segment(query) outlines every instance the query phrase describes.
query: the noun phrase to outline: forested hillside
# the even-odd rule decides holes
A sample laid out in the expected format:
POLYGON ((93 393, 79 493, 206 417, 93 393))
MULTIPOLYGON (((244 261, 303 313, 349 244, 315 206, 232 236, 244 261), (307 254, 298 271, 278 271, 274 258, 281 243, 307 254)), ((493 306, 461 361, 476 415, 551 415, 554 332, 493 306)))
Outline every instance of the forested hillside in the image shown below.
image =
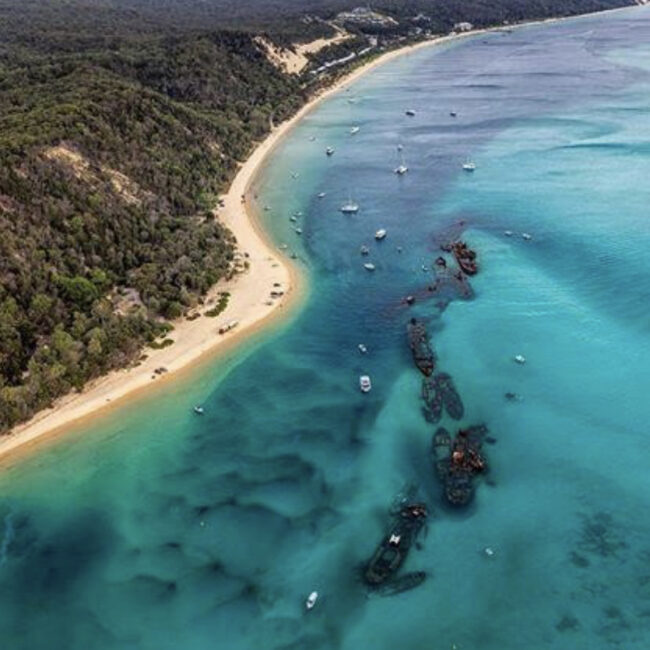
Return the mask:
MULTIPOLYGON (((0 0, 0 432, 5 430, 92 378, 137 359, 143 345, 164 331, 165 321, 186 313, 217 280, 232 272, 234 246, 231 236, 211 216, 217 194, 226 187, 238 164, 268 131, 272 119, 277 123, 293 113, 307 95, 306 77, 286 74, 273 65, 253 39, 259 33, 282 47, 334 33, 328 22, 356 3, 345 0, 44 0, 0 0)), ((463 19, 481 25, 601 9, 630 3, 624 0, 380 0, 372 6, 397 18, 396 34, 411 33, 412 17, 426 12, 431 30, 441 34, 463 19)), ((357 36, 341 48, 363 44, 363 27, 350 26, 357 36)), ((319 64, 327 53, 312 57, 319 64)))

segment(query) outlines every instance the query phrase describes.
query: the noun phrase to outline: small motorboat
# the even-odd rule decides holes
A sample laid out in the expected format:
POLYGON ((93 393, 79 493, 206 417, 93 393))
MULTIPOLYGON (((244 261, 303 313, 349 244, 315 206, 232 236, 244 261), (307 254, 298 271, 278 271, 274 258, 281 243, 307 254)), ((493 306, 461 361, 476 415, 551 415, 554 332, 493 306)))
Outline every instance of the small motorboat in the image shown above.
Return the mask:
POLYGON ((408 172, 408 168, 405 164, 401 164, 393 170, 395 174, 400 175, 400 176, 405 174, 408 172))
POLYGON ((400 152, 403 150, 403 146, 402 144, 398 144, 397 147, 397 151, 401 151, 400 152))
POLYGON ((331 156, 334 154, 335 150, 331 147, 327 147, 326 152, 325 152, 327 156, 331 156))
POLYGON ((318 599, 319 595, 317 591, 314 591, 310 593, 305 602, 305 606, 307 610, 312 610, 315 605, 318 599))
POLYGON ((295 232, 297 235, 301 235, 303 231, 302 230, 301 228, 297 227, 296 229, 295 227, 295 232))
POLYGON ((360 131, 360 127, 358 126, 353 126, 350 130, 350 135, 354 135, 358 133, 360 131))
POLYGON ((364 266, 365 269, 370 272, 374 271, 376 267, 375 266, 374 264, 370 263, 365 263, 364 266))
POLYGON ((380 228, 382 229, 377 230, 375 234, 375 238, 378 242, 382 240, 386 237, 387 233, 386 229, 380 228))
POLYGON ((509 230, 505 230, 507 231, 504 231, 504 235, 508 237, 512 237, 513 235, 513 231, 509 230))
POLYGON ((529 233, 524 233, 526 232, 522 233, 522 238, 527 241, 529 241, 533 238, 532 237, 529 233))
POLYGON ((199 405, 195 405, 193 409, 195 414, 199 415, 203 415, 204 413, 204 408, 201 406, 199 405))
POLYGON ((360 390, 364 393, 368 393, 372 389, 371 378, 367 375, 361 375, 359 379, 360 390))
POLYGON ((522 365, 526 363, 526 360, 524 356, 520 354, 519 354, 514 357, 514 361, 517 363, 522 365))
POLYGON ((474 172, 476 169, 476 164, 472 161, 466 161, 462 166, 463 170, 467 172, 474 172))
POLYGON ((490 547, 485 547, 483 551, 486 557, 493 557, 495 553, 493 549, 490 547))
POLYGON ((363 245, 360 248, 360 254, 366 256, 364 255, 369 255, 370 251, 370 250, 367 246, 363 245))
POLYGON ((454 111, 450 111, 449 115, 452 117, 457 117, 457 113, 454 111))
POLYGON ((309 141, 311 141, 312 142, 316 140, 316 137, 312 135, 312 136, 309 137, 309 141))
POLYGON ((414 115, 416 114, 415 110, 411 109, 407 109, 405 112, 406 115, 410 117, 416 116, 414 115))
POLYGON ((317 196, 317 198, 321 199, 325 197, 326 195, 326 193, 324 192, 320 192, 317 196))
POLYGON ((295 222, 297 221, 297 217, 294 215, 293 215, 290 217, 290 221, 295 222))
POLYGON ((367 354, 367 348, 364 343, 360 343, 358 346, 358 349, 361 354, 367 354))

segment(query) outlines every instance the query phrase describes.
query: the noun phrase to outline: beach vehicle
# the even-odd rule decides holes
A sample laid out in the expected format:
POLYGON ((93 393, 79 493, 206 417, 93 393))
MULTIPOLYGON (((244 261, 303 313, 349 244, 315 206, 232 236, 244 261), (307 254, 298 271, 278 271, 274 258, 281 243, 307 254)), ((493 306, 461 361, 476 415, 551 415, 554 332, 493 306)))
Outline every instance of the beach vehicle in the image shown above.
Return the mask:
POLYGON ((375 234, 375 238, 378 242, 382 240, 386 237, 387 233, 386 229, 380 228, 382 229, 377 230, 375 234))
POLYGON ((361 354, 366 354, 367 352, 367 347, 362 343, 361 342, 358 346, 358 349, 361 354))
POLYGON ((368 255, 370 252, 369 248, 367 246, 363 245, 360 247, 360 251, 361 255, 368 255))
POLYGON ((407 109, 405 112, 406 115, 411 117, 415 116, 416 113, 415 110, 411 109, 407 109))
POLYGON ((428 334, 423 323, 412 317, 407 326, 407 335, 409 346, 412 352, 414 362, 417 368, 427 377, 432 374, 435 366, 435 357, 430 345, 428 334))
POLYGON ((370 263, 365 263, 364 266, 365 269, 370 272, 374 271, 376 267, 375 266, 374 264, 370 263))
POLYGON ((522 365, 526 363, 526 360, 524 356, 520 354, 519 354, 514 357, 514 361, 517 363, 522 365))
POLYGON ((353 126, 350 130, 350 135, 354 135, 360 131, 360 127, 358 126, 353 126))
POLYGON ((372 388, 371 380, 368 375, 361 375, 359 378, 359 384, 361 392, 366 393, 370 392, 372 388))
POLYGON ((462 169, 467 172, 474 172, 476 169, 476 165, 473 161, 469 160, 462 164, 462 169))
POLYGON ((532 236, 529 234, 524 232, 523 234, 522 232, 522 237, 523 239, 528 241, 532 239, 532 236))
POLYGON ((312 591, 307 598, 305 602, 305 606, 308 611, 312 609, 315 605, 318 599, 319 595, 317 591, 312 591))
POLYGON ((202 406, 198 405, 195 405, 193 409, 194 413, 198 415, 203 415, 204 413, 204 409, 202 406))
POLYGON ((219 328, 218 332, 220 333, 218 334, 224 334, 230 331, 239 325, 237 320, 230 320, 219 328))
POLYGON ((334 154, 335 150, 331 147, 327 147, 326 151, 326 155, 328 156, 332 156, 334 154))

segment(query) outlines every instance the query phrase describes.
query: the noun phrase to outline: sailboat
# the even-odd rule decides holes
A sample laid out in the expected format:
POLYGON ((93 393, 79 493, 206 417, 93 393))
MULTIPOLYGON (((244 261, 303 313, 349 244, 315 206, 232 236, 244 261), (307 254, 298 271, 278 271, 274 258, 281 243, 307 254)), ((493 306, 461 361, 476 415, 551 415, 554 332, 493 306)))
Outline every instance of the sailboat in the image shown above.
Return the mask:
POLYGON ((358 212, 359 208, 358 204, 352 200, 351 195, 349 195, 347 202, 340 207, 340 211, 344 214, 354 214, 358 212))
POLYGON ((394 169, 394 173, 398 174, 399 175, 403 175, 408 172, 408 168, 405 163, 403 154, 401 154, 401 162, 399 166, 394 169))

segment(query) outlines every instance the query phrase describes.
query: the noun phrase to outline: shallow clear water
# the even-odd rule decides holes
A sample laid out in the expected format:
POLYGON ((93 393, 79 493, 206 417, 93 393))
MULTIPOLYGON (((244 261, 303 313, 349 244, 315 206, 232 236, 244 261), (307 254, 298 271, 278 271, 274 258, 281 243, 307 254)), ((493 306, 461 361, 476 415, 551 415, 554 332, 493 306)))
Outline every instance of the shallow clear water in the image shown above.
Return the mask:
POLYGON ((4 473, 0 509, 0 635, 3 647, 34 650, 301 649, 451 648, 491 650, 530 648, 647 648, 650 642, 650 499, 647 480, 650 346, 648 337, 650 161, 650 10, 642 8, 618 14, 483 36, 398 59, 372 73, 310 114, 275 154, 256 187, 271 232, 298 254, 311 279, 311 295, 296 320, 227 359, 204 366, 189 378, 100 420, 94 430, 76 433, 4 473), (441 368, 453 375, 466 407, 465 423, 486 422, 498 443, 489 448, 492 485, 480 484, 474 504, 462 513, 442 507, 429 456, 432 429, 419 412, 420 381, 405 344, 404 325, 413 313, 428 320, 441 368), (368 597, 358 571, 385 531, 390 504, 411 485, 434 511, 422 549, 411 552, 406 569, 428 571, 424 586, 391 598, 368 597), (472 280, 475 298, 445 303, 427 293, 438 240, 462 221, 467 241, 479 251, 481 272, 472 280), (396 144, 403 143, 409 174, 395 178, 396 144), (358 215, 347 217, 337 211, 350 192, 362 207, 358 215), (372 374, 374 391, 363 397, 356 386, 360 372, 372 374), (312 588, 322 593, 316 609, 305 617, 303 601, 312 588), (376 273, 365 272, 357 249, 368 244, 376 273), (303 236, 295 235, 289 215, 301 209, 303 236), (459 165, 470 156, 478 165, 475 174, 463 173, 459 165), (525 400, 512 404, 502 399, 505 391, 517 391, 525 400), (387 227, 388 238, 377 245, 372 233, 387 227), (190 413, 197 401, 206 405, 204 418, 190 413), (400 302, 409 293, 419 298, 410 310, 400 302), (371 352, 362 358, 355 348, 362 340, 371 352), (511 361, 518 352, 527 356, 525 367, 511 361))

